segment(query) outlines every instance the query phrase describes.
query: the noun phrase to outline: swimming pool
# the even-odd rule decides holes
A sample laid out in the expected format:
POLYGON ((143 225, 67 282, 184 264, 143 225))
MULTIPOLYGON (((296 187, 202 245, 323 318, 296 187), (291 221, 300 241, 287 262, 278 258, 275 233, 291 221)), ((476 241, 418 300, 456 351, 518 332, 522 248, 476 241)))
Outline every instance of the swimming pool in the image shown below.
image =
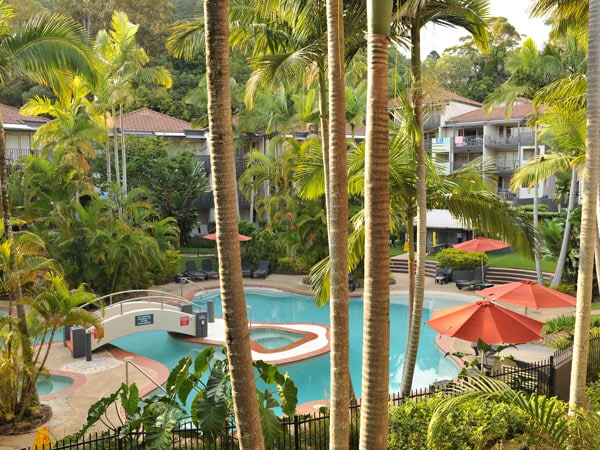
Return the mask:
MULTIPOLYGON (((312 297, 273 289, 261 288, 246 288, 246 302, 251 308, 252 321, 281 323, 290 322, 307 322, 329 324, 329 305, 321 308, 314 305, 312 297)), ((194 356, 202 350, 201 346, 176 339, 163 332, 145 332, 131 335, 115 340, 113 344, 126 350, 158 361, 171 368, 184 356, 190 355, 194 356)), ((280 365, 280 369, 287 372, 298 387, 299 403, 329 398, 329 372, 330 361, 329 354, 290 364, 280 365)), ((412 389, 428 387, 433 381, 456 376, 459 368, 434 345, 435 331, 423 324, 421 331, 420 344, 412 389)), ((400 293, 393 293, 391 297, 390 320, 391 325, 390 354, 390 369, 389 392, 400 392, 406 340, 406 326, 408 318, 407 295, 400 293)), ((363 305, 362 300, 353 298, 350 302, 350 366, 351 378, 356 395, 361 396, 362 343, 362 321, 363 305)), ((465 303, 466 300, 441 294, 437 294, 426 297, 423 314, 423 322, 429 320, 432 310, 465 303)), ((215 316, 222 317, 222 311, 219 290, 205 292, 199 301, 214 300, 215 316)))

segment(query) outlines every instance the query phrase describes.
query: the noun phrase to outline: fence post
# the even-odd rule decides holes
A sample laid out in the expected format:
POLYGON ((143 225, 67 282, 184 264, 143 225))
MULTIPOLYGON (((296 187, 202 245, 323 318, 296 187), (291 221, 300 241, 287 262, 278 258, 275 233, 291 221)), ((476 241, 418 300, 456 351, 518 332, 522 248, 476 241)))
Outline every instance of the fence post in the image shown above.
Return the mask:
POLYGON ((300 429, 299 419, 298 415, 294 415, 294 440, 295 450, 300 450, 300 443, 299 438, 300 434, 299 427, 300 429))
POLYGON ((556 376, 556 370, 554 362, 554 355, 550 355, 549 360, 549 364, 550 368, 549 372, 549 383, 550 391, 549 396, 555 396, 556 394, 555 384, 556 376))

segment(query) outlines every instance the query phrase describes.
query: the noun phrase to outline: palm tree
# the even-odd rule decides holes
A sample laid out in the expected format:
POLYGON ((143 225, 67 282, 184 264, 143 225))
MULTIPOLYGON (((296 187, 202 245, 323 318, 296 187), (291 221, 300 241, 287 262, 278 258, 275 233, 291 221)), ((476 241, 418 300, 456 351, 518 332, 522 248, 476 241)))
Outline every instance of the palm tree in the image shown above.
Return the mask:
POLYGON ((569 407, 570 413, 574 414, 577 409, 585 405, 585 393, 587 366, 589 347, 589 325, 591 310, 594 257, 594 243, 598 238, 598 212, 600 165, 600 155, 599 151, 600 141, 600 0, 589 0, 589 10, 587 92, 587 133, 585 171, 583 182, 583 199, 580 240, 581 238, 577 294, 576 319, 571 376, 569 407))
POLYGON ((237 189, 235 181, 235 174, 231 108, 228 32, 228 2, 213 0, 205 0, 204 7, 206 34, 206 48, 209 126, 210 132, 209 146, 213 171, 217 236, 217 245, 227 353, 230 368, 235 418, 242 449, 262 449, 264 446, 254 382, 254 371, 252 363, 249 332, 241 267, 240 249, 237 237, 238 229, 237 210, 237 189))
POLYGON ((350 419, 348 408, 351 393, 349 367, 350 354, 349 349, 349 302, 348 279, 348 209, 346 128, 344 76, 344 37, 343 4, 342 0, 327 0, 326 5, 327 17, 329 109, 330 114, 329 127, 329 190, 331 199, 328 224, 329 230, 330 279, 331 293, 330 304, 331 346, 330 389, 331 393, 330 449, 347 449, 349 445, 349 427, 350 419))
POLYGON ((106 129, 99 123, 100 118, 91 115, 90 91, 84 84, 80 77, 75 77, 68 89, 56 93, 57 99, 53 100, 36 96, 28 101, 21 109, 21 113, 35 116, 50 115, 53 120, 41 126, 34 135, 33 143, 35 147, 42 149, 42 156, 47 157, 51 151, 60 154, 65 162, 70 163, 85 175, 89 174, 90 167, 88 161, 96 156, 95 149, 92 143, 106 141, 106 129))
MULTIPOLYGON (((149 58, 144 50, 136 42, 136 36, 139 26, 131 23, 125 13, 120 11, 114 11, 111 21, 111 30, 102 30, 98 32, 94 44, 98 60, 98 70, 100 74, 100 81, 98 85, 92 86, 96 97, 96 107, 100 109, 105 118, 105 126, 112 126, 116 177, 118 184, 122 183, 121 188, 123 195, 127 192, 126 156, 123 123, 123 107, 131 98, 131 91, 133 83, 154 83, 170 88, 173 83, 168 71, 164 66, 144 67, 148 63, 149 58), (122 182, 119 170, 117 126, 121 129, 121 158, 122 182), (118 105, 121 124, 114 122, 115 109, 118 105)), ((107 152, 107 176, 110 172, 110 159, 107 152)))
POLYGON ((426 241, 427 230, 426 217, 427 208, 426 189, 426 158, 423 127, 423 101, 424 97, 421 72, 421 30, 426 24, 431 22, 454 27, 459 26, 471 33, 479 47, 486 51, 488 44, 488 35, 486 27, 488 0, 456 0, 445 2, 437 2, 426 0, 410 0, 401 4, 394 13, 399 29, 410 37, 412 83, 411 90, 412 106, 420 139, 418 141, 416 164, 417 188, 416 192, 417 216, 416 267, 414 297, 409 300, 412 304, 411 316, 409 320, 409 330, 403 370, 402 393, 407 396, 410 391, 416 363, 416 356, 422 319, 422 310, 424 295, 426 241))
POLYGON ((383 449, 387 447, 388 393, 387 383, 381 381, 389 379, 389 264, 387 258, 380 257, 389 253, 389 152, 387 90, 380 88, 387 85, 388 49, 390 34, 390 20, 393 4, 392 0, 381 1, 369 0, 367 4, 367 72, 368 76, 365 153, 365 268, 363 336, 363 357, 360 444, 360 449, 383 449))
MULTIPOLYGON (((9 24, 14 15, 12 7, 0 0, 0 84, 4 84, 14 76, 26 76, 39 83, 45 84, 58 90, 67 83, 64 70, 85 73, 93 80, 92 58, 83 38, 82 30, 73 20, 56 15, 39 14, 21 26, 14 28, 9 24)), ((6 140, 4 128, 0 116, 0 185, 5 239, 11 242, 13 235, 7 184, 8 178, 6 140)), ((19 332, 21 340, 21 349, 25 366, 28 370, 32 363, 32 348, 27 327, 24 306, 21 301, 22 291, 18 289, 11 294, 11 302, 15 304, 19 321, 19 332)), ((31 397, 34 404, 37 400, 37 395, 35 391, 31 397)), ((23 405, 23 411, 28 409, 30 405, 23 405)))

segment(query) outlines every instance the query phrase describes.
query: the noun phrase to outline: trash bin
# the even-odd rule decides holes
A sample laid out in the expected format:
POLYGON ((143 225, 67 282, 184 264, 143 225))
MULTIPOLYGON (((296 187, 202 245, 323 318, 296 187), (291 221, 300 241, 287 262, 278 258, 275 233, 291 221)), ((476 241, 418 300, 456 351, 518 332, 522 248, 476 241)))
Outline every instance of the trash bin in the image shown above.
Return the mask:
POLYGON ((79 326, 74 326, 71 328, 72 350, 72 356, 75 358, 86 356, 86 330, 79 326))
POLYGON ((203 338, 207 337, 208 333, 208 313, 203 311, 196 313, 196 337, 203 338))
POLYGON ((215 320, 214 315, 214 300, 210 299, 208 300, 207 301, 207 314, 208 314, 207 318, 209 323, 214 323, 215 320))

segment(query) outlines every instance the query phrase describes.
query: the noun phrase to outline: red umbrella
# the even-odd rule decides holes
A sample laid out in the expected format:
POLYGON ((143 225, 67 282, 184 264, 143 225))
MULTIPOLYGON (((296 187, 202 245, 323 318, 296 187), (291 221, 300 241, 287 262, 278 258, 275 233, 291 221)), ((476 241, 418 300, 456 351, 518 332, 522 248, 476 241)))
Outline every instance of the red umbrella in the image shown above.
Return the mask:
MULTIPOLYGON (((217 240, 216 233, 212 233, 202 236, 202 237, 209 240, 217 240)), ((252 239, 251 237, 245 235, 239 234, 238 233, 238 237, 239 241, 248 241, 252 239)))
POLYGON ((454 248, 466 251, 473 252, 485 252, 489 251, 503 249, 511 246, 501 241, 483 237, 477 237, 471 240, 459 243, 453 245, 454 248))
POLYGON ((540 333, 543 323, 499 306, 489 300, 480 300, 474 303, 434 311, 432 319, 425 323, 441 334, 454 337, 475 343, 480 339, 489 344, 516 344, 529 342, 541 338, 540 333))
POLYGON ((529 280, 522 280, 492 287, 475 292, 480 296, 500 302, 504 302, 516 305, 535 308, 535 309, 574 306, 576 305, 576 298, 572 296, 529 280))

